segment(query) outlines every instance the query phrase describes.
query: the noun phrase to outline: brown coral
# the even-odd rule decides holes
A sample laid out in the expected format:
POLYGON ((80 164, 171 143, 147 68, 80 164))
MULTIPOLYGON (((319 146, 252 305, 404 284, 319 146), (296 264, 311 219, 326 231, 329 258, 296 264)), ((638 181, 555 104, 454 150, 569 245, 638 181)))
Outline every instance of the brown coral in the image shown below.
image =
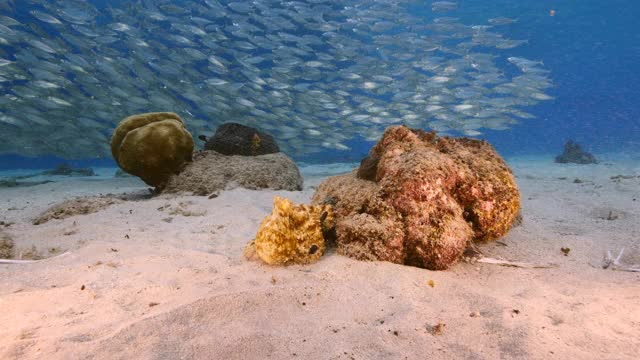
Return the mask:
POLYGON ((504 235, 513 224, 519 209, 519 194, 511 171, 488 143, 476 140, 439 137, 432 133, 397 126, 389 128, 354 174, 329 178, 319 185, 312 202, 318 203, 329 197, 335 201, 337 246, 338 252, 359 259, 388 261, 432 269, 445 269, 457 261, 469 242, 490 240, 504 235))
POLYGON ((330 205, 307 206, 303 204, 295 205, 286 198, 274 197, 274 208, 272 213, 263 219, 255 240, 249 244, 245 254, 249 254, 255 250, 255 254, 266 263, 273 265, 306 264, 317 261, 324 253, 325 247, 325 233, 334 226, 334 215, 330 205))
POLYGON ((162 187, 170 175, 179 172, 185 162, 191 160, 194 147, 192 136, 185 128, 183 122, 177 114, 169 112, 157 112, 130 116, 121 121, 114 133, 111 142, 111 148, 114 159, 123 170, 130 174, 138 176, 150 186, 162 187))

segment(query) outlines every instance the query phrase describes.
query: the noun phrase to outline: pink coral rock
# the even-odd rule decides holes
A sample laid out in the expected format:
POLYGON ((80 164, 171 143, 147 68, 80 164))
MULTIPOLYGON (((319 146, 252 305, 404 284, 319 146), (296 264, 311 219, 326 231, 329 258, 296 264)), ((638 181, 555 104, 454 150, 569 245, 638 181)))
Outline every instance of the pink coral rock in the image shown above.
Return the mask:
POLYGON ((336 240, 339 253, 361 260, 380 260, 437 270, 446 269, 457 261, 470 242, 492 240, 503 236, 511 227, 516 219, 520 206, 519 193, 511 171, 489 143, 473 139, 440 137, 436 134, 394 125, 387 130, 355 173, 328 178, 319 186, 313 198, 314 203, 331 202, 335 204, 336 240))

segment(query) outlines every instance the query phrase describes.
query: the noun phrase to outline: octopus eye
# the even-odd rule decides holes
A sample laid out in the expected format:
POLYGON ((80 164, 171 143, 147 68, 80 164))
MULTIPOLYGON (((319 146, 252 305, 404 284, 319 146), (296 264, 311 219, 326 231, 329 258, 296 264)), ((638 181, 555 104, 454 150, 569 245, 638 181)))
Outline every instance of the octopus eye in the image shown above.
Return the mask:
POLYGON ((316 253, 319 247, 315 244, 311 246, 309 250, 309 254, 312 255, 316 253))

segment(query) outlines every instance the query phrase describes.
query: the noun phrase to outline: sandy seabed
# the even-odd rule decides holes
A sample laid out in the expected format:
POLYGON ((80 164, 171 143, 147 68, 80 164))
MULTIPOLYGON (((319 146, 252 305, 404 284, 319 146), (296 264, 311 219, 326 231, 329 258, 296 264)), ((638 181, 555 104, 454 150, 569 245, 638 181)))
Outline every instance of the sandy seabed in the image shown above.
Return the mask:
POLYGON ((302 192, 234 190, 223 192, 216 198, 181 196, 148 198, 146 188, 137 179, 75 179, 22 188, 0 189, 0 220, 12 224, 2 230, 14 239, 16 254, 34 248, 43 256, 69 253, 30 264, 0 265, 0 359, 533 359, 636 359, 640 351, 640 274, 601 268, 604 253, 609 249, 615 256, 624 248, 621 263, 640 266, 640 158, 606 160, 596 165, 558 165, 547 158, 510 158, 522 195, 523 223, 498 242, 480 246, 485 256, 536 263, 555 263, 558 267, 546 269, 523 269, 476 263, 459 263, 450 270, 437 272, 380 262, 358 262, 329 251, 318 263, 307 266, 273 267, 243 259, 243 246, 253 238, 262 218, 271 211, 273 195, 288 197, 296 202, 309 202, 315 187, 323 177, 345 168, 337 165, 304 167, 305 187, 302 192), (129 193, 128 199, 96 213, 33 225, 31 220, 50 207, 75 196, 129 193), (560 248, 571 249, 566 257, 560 248))

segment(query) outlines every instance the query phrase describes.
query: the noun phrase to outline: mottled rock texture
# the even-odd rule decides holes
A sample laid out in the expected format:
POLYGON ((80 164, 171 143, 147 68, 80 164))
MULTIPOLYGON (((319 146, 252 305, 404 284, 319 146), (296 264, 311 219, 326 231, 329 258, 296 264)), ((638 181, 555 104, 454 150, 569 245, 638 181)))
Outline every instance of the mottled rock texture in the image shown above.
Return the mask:
POLYGON ((208 195, 215 192, 240 187, 251 189, 261 189, 265 188, 277 190, 288 190, 293 191, 302 189, 303 179, 294 161, 282 153, 253 156, 229 156, 220 154, 214 151, 203 151, 194 155, 194 160, 186 165, 181 173, 170 176, 163 193, 188 193, 198 195, 208 195))
POLYGON ((205 150, 212 150, 225 155, 232 155, 255 156, 276 153, 280 152, 279 148, 273 137, 254 128, 236 123, 226 123, 217 128, 215 135, 206 141, 205 150))
POLYGON ((332 207, 326 204, 311 206, 303 204, 297 205, 285 198, 275 197, 273 210, 271 214, 264 218, 257 233, 255 240, 248 244, 245 250, 245 256, 252 258, 254 254, 267 264, 274 265, 307 264, 317 261, 325 252, 325 235, 334 225, 334 219, 332 207))
POLYGON ((439 137, 435 134, 400 126, 387 128, 382 138, 374 147, 358 169, 351 174, 331 177, 322 182, 313 197, 313 203, 331 202, 335 204, 336 225, 335 229, 338 252, 357 259, 368 260, 380 260, 437 270, 446 269, 457 261, 470 242, 493 240, 502 236, 511 228, 520 208, 520 197, 512 172, 490 144, 479 140, 461 138, 439 137))
POLYGON ((112 155, 122 170, 128 173, 139 177, 149 185, 161 189, 166 182, 169 176, 180 171, 184 164, 191 159, 194 147, 194 143, 191 135, 186 129, 178 114, 167 112, 159 112, 157 113, 148 113, 130 116, 121 121, 114 133, 111 142, 112 155))

